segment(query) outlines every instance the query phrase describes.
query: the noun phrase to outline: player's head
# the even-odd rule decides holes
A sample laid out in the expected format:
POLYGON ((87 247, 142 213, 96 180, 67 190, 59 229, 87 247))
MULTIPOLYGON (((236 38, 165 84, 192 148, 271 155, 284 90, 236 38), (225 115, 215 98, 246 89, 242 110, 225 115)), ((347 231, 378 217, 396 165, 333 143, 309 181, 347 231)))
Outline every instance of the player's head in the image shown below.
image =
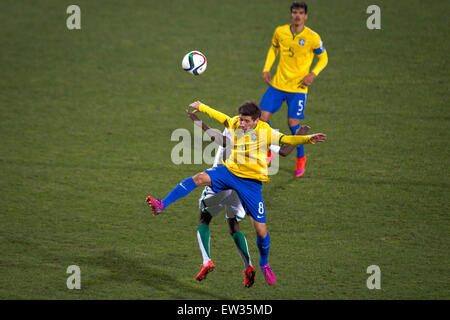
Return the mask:
POLYGON ((261 115, 261 110, 259 106, 256 102, 250 101, 246 101, 248 102, 245 102, 239 107, 238 112, 239 112, 240 128, 245 131, 254 128, 259 120, 259 119, 261 115))
POLYGON ((305 14, 307 14, 307 11, 308 7, 306 3, 304 2, 293 2, 290 8, 291 14, 294 8, 295 9, 304 9, 305 14))
POLYGON ((290 17, 293 24, 303 24, 307 18, 307 13, 308 7, 306 3, 304 2, 293 2, 290 8, 290 17))

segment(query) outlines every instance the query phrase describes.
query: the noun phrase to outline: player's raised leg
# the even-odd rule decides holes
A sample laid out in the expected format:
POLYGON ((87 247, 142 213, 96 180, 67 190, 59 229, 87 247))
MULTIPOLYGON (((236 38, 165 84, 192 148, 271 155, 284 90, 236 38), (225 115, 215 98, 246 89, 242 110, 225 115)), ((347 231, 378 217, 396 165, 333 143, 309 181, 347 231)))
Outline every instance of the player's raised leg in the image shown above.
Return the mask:
POLYGON ((196 188, 199 186, 207 186, 211 185, 211 180, 209 176, 206 172, 201 172, 192 177, 187 178, 181 182, 162 200, 157 199, 149 195, 146 199, 147 204, 151 207, 153 214, 157 215, 161 214, 164 209, 172 203, 181 198, 186 196, 196 188))

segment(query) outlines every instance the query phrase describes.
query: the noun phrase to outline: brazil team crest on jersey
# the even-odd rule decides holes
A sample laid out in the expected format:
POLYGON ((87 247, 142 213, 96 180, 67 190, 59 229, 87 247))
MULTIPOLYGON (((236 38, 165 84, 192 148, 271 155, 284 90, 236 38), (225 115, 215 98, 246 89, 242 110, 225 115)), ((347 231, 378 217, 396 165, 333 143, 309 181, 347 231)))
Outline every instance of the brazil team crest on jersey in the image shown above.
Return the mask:
POLYGON ((253 141, 256 141, 257 139, 257 134, 256 133, 252 133, 251 137, 253 141))
POLYGON ((299 41, 299 45, 302 46, 306 45, 305 44, 305 40, 304 39, 300 39, 299 41))

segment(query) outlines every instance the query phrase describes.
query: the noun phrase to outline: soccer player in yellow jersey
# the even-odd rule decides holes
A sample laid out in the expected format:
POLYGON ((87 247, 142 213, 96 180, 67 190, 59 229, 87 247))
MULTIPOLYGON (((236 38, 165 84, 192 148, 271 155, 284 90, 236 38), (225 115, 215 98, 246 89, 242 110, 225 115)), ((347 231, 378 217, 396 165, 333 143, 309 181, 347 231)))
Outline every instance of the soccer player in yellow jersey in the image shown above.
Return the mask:
MULTIPOLYGON (((214 271, 215 267, 210 254, 210 230, 209 225, 213 217, 215 217, 224 209, 229 228, 229 232, 236 246, 236 248, 244 264, 244 287, 249 288, 254 284, 255 274, 255 270, 252 264, 245 235, 241 232, 239 224, 245 217, 246 213, 236 192, 231 189, 226 190, 216 193, 207 185, 203 191, 199 200, 200 215, 197 230, 197 239, 203 260, 200 271, 195 278, 199 281, 206 279, 208 274, 214 271)), ((204 122, 199 119, 195 113, 198 110, 191 111, 186 110, 188 117, 193 121, 195 125, 201 127, 213 141, 219 145, 215 155, 213 167, 220 167, 229 154, 229 151, 233 144, 230 130, 226 128, 220 133, 212 129, 204 122)), ((282 156, 286 156, 292 152, 295 146, 285 145, 280 148, 279 153, 282 156)), ((295 133, 298 135, 306 135, 310 128, 307 126, 303 126, 295 133)))
POLYGON ((239 197, 244 208, 250 217, 257 236, 257 244, 260 255, 260 267, 268 284, 273 285, 276 281, 276 277, 268 263, 268 257, 270 245, 270 237, 267 231, 264 202, 262 196, 262 183, 268 181, 266 160, 268 147, 272 144, 286 144, 291 145, 312 144, 326 140, 326 135, 322 133, 304 136, 296 135, 285 135, 272 129, 266 122, 260 121, 261 111, 256 102, 246 102, 239 107, 239 115, 232 118, 220 112, 215 110, 200 102, 197 101, 189 105, 196 110, 205 113, 222 124, 232 132, 233 146, 230 155, 222 166, 214 167, 186 179, 179 183, 162 201, 149 196, 146 200, 155 215, 159 214, 169 205, 175 201, 187 195, 199 186, 210 186, 215 193, 229 189, 235 190, 239 197))
MULTIPOLYGON (((303 2, 294 2, 291 6, 291 23, 277 27, 273 35, 271 47, 268 52, 263 71, 263 80, 269 86, 260 102, 262 111, 261 120, 269 123, 272 114, 279 110, 285 100, 288 105, 288 124, 293 135, 300 126, 300 119, 304 119, 304 110, 306 102, 308 89, 318 75, 327 65, 328 57, 320 37, 316 32, 305 26, 305 22, 308 18, 307 11, 307 4, 303 2), (272 80, 270 70, 278 54, 280 57, 276 73, 272 80), (310 71, 314 56, 317 55, 318 60, 314 68, 310 71)), ((297 162, 295 176, 300 177, 304 174, 306 161, 303 146, 297 146, 297 162)), ((269 163, 272 156, 269 152, 269 163)))

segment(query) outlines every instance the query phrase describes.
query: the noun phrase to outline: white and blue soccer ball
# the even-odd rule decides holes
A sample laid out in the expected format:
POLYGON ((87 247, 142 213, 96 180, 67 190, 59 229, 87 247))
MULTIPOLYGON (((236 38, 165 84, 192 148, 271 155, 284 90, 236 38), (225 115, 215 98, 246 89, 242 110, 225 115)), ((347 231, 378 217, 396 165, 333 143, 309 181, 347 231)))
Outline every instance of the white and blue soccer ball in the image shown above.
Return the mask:
POLYGON ((182 66, 185 71, 193 75, 199 75, 203 73, 206 69, 207 67, 207 61, 206 56, 199 51, 191 51, 185 55, 182 61, 182 66))

